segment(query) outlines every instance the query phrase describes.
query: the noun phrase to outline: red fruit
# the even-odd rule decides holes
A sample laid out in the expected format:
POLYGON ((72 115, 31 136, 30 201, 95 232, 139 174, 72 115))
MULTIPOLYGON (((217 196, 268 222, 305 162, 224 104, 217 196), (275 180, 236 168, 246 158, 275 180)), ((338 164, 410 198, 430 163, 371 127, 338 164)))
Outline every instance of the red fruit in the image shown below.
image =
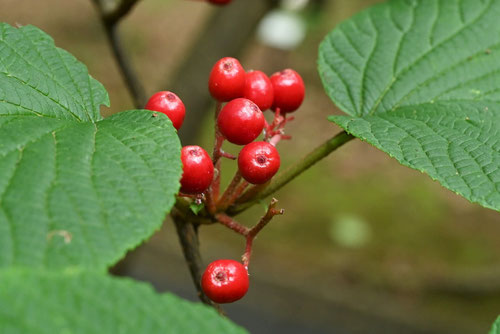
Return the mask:
POLYGON ((212 181, 214 173, 214 167, 211 159, 207 152, 202 148, 198 146, 184 146, 181 151, 181 159, 183 166, 183 173, 180 181, 181 185, 181 192, 188 194, 196 194, 204 192, 210 185, 212 181))
POLYGON ((243 96, 257 104, 258 107, 263 111, 269 109, 272 105, 274 97, 273 87, 271 81, 264 72, 258 71, 250 71, 246 73, 244 91, 243 96))
POLYGON ((233 0, 208 0, 208 2, 213 4, 220 5, 225 5, 231 2, 233 0))
POLYGON ((229 57, 226 57, 219 60, 212 69, 209 78, 209 90, 212 96, 217 100, 221 102, 226 102, 239 97, 243 97, 243 92, 245 81, 245 71, 237 59, 229 57))
POLYGON ((171 92, 167 91, 160 91, 151 96, 146 105, 145 108, 146 109, 163 113, 169 117, 172 122, 174 127, 179 130, 184 120, 185 114, 185 107, 183 103, 179 97, 175 94, 171 92))
POLYGON ((226 260, 217 260, 209 264, 202 276, 201 285, 204 292, 211 300, 217 303, 230 303, 241 299, 247 292, 249 285, 248 273, 244 266, 239 262, 232 260, 226 260))
POLYGON ((286 69, 282 71, 274 73, 270 78, 274 89, 274 100, 272 109, 280 108, 280 112, 285 113, 294 111, 300 107, 304 98, 305 92, 305 88, 304 83, 300 75, 295 71, 291 69, 286 69))
POLYGON ((249 100, 244 98, 237 98, 226 104, 221 110, 217 119, 217 123, 220 133, 230 142, 239 145, 244 145, 249 143, 256 139, 262 131, 264 127, 265 120, 262 112, 256 104, 249 100))
POLYGON ((253 142, 243 147, 238 156, 238 165, 239 171, 244 179, 250 183, 255 184, 263 184, 270 180, 277 172, 280 166, 280 157, 276 148, 268 142, 253 142))

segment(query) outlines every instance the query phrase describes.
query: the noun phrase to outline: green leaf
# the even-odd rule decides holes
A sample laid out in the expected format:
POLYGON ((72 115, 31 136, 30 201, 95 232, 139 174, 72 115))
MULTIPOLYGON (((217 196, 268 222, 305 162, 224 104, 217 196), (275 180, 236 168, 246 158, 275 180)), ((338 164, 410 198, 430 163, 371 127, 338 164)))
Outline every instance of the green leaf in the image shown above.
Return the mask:
POLYGON ((404 165, 424 172, 447 188, 475 203, 500 211, 500 96, 500 0, 393 0, 366 10, 340 25, 327 36, 320 46, 318 68, 326 91, 331 98, 348 116, 331 116, 330 119, 352 134, 384 151, 404 165))
POLYGON ((87 68, 66 51, 55 47, 52 38, 33 26, 27 26, 17 29, 5 23, 0 23, 0 103, 0 115, 37 115, 65 120, 84 121, 96 121, 102 119, 100 115, 100 104, 109 105, 109 98, 107 92, 100 83, 88 75, 87 68))
POLYGON ((204 208, 204 203, 201 203, 197 204, 196 202, 192 202, 189 206, 192 212, 196 215, 204 208))
POLYGON ((496 321, 494 323, 489 334, 500 334, 500 317, 498 317, 496 321))
POLYGON ((0 23, 0 267, 15 265, 46 267, 59 267, 79 265, 102 269, 112 264, 159 228, 166 214, 174 202, 174 195, 178 191, 181 172, 180 145, 177 135, 169 120, 163 114, 155 117, 148 111, 126 111, 102 121, 99 111, 100 104, 108 103, 107 93, 100 84, 89 76, 85 67, 66 52, 56 48, 49 37, 34 27, 15 28, 0 23))
POLYGON ((0 333, 49 333, 97 333, 183 333, 246 333, 246 331, 217 314, 215 310, 200 303, 188 302, 170 294, 156 294, 148 284, 135 282, 129 279, 115 278, 102 274, 66 271, 65 273, 50 272, 37 272, 25 270, 8 270, 0 273, 0 333))

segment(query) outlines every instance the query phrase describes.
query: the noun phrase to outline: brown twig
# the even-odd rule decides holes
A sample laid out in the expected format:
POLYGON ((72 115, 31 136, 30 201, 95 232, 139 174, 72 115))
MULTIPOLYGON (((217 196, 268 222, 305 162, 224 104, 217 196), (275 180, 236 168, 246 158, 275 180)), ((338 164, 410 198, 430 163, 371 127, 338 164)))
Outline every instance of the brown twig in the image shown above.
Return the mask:
POLYGON ((235 220, 229 216, 224 213, 219 213, 215 215, 215 217, 220 223, 234 231, 244 236, 245 236, 249 233, 250 229, 247 227, 239 223, 235 220))
POLYGON ((143 87, 140 82, 137 75, 132 66, 124 50, 117 32, 117 25, 122 18, 129 13, 138 0, 123 0, 116 2, 112 2, 104 0, 93 0, 99 12, 106 34, 109 43, 114 56, 133 101, 135 108, 143 108, 146 102, 146 99, 143 87))
POLYGON ((270 182, 269 181, 267 182, 259 185, 255 185, 251 187, 245 192, 239 195, 237 199, 235 201, 237 204, 242 203, 244 203, 254 198, 268 186, 270 182))
POLYGON ((230 200, 238 187, 242 179, 241 172, 237 171, 234 176, 232 180, 217 203, 217 208, 223 211, 226 208, 230 205, 231 205, 230 200))
POLYGON ((277 199, 273 198, 268 208, 266 213, 253 228, 249 228, 241 224, 226 214, 222 213, 216 214, 216 218, 220 223, 234 231, 239 234, 243 235, 246 239, 246 243, 245 252, 242 258, 244 266, 248 269, 249 264, 252 251, 253 242, 258 233, 271 221, 274 216, 284 214, 284 209, 275 209, 278 202, 277 199))
MULTIPOLYGON (((210 215, 214 215, 216 211, 216 203, 214 198, 213 197, 213 183, 205 193, 205 199, 206 199, 205 203, 207 210, 210 215)), ((217 169, 215 172, 218 173, 217 169)))
POLYGON ((212 160, 215 169, 214 180, 211 187, 210 186, 211 197, 215 204, 219 198, 220 189, 221 169, 221 157, 223 156, 222 151, 222 146, 224 142, 225 138, 219 131, 217 124, 217 119, 220 112, 222 108, 222 103, 217 101, 214 114, 215 124, 215 135, 213 151, 212 156, 212 160))
POLYGON ((269 125, 266 121, 265 128, 265 136, 264 140, 270 143, 271 145, 276 146, 279 141, 284 140, 290 140, 292 137, 289 135, 285 135, 284 129, 286 124, 294 120, 295 118, 294 116, 286 117, 286 114, 281 114, 280 108, 275 109, 273 122, 269 125))
POLYGON ((225 210, 230 206, 242 195, 245 190, 250 184, 249 182, 245 181, 239 184, 239 185, 235 190, 233 194, 227 203, 228 204, 224 207, 222 208, 225 210))
POLYGON ((245 252, 242 258, 244 266, 248 269, 249 264, 252 250, 253 241, 258 233, 271 221, 274 216, 279 215, 284 215, 284 209, 275 209, 278 202, 277 199, 273 198, 270 204, 266 213, 255 226, 250 229, 246 235, 246 245, 245 252))
POLYGON ((122 0, 114 3, 116 4, 105 12, 104 13, 103 17, 107 22, 116 23, 129 13, 139 0, 122 0))
POLYGON ((175 208, 171 214, 177 230, 183 253, 199 298, 202 302, 213 307, 222 315, 225 314, 220 306, 209 299, 203 292, 201 285, 201 274, 202 262, 199 247, 198 235, 196 226, 191 222, 183 219, 182 215, 179 214, 175 208))

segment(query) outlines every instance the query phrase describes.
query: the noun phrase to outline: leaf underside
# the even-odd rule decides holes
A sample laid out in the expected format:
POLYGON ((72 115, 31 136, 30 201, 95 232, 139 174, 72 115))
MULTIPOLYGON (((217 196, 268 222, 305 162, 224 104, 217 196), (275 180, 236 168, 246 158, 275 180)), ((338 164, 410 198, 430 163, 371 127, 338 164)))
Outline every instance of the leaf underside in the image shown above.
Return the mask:
POLYGON ((109 105, 108 96, 103 86, 88 74, 86 67, 65 51, 55 47, 51 38, 36 28, 28 26, 17 29, 5 24, 0 24, 0 267, 15 266, 29 266, 54 268, 77 265, 103 269, 120 259, 128 249, 133 248, 159 228, 166 214, 174 202, 174 196, 178 189, 181 170, 179 140, 171 123, 163 114, 152 118, 152 113, 144 110, 123 112, 103 120, 99 112, 100 104, 109 105))
POLYGON ((199 303, 188 302, 170 294, 157 295, 149 285, 122 278, 112 278, 106 275, 89 272, 85 273, 79 271, 62 273, 11 269, 0 273, 0 332, 13 334, 18 333, 48 334, 57 333, 97 333, 181 333, 247 333, 243 329, 233 324, 225 318, 219 316, 214 309, 199 303))
POLYGON ((384 151, 404 165, 424 172, 447 188, 464 197, 485 207, 500 211, 500 19, 500 0, 393 0, 366 10, 340 25, 327 36, 320 46, 318 69, 328 95, 348 116, 329 116, 331 120, 352 134, 384 151))

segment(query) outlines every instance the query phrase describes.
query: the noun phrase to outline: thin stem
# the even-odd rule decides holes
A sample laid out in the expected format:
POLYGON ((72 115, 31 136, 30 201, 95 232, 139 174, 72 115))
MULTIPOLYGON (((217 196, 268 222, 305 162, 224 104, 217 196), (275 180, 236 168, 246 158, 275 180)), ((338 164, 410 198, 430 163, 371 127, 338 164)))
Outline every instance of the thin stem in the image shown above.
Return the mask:
POLYGON ((231 182, 228 186, 220 199, 217 203, 217 207, 222 210, 223 210, 228 207, 231 203, 229 202, 239 185, 242 179, 241 172, 237 171, 234 176, 231 182))
POLYGON ((101 19, 103 23, 107 38, 120 71, 131 96, 134 104, 136 108, 143 108, 146 102, 144 90, 135 71, 134 71, 130 62, 124 51, 117 32, 117 25, 122 18, 129 13, 138 0, 122 0, 118 2, 112 2, 104 0, 93 0, 100 14, 101 19))
POLYGON ((273 178, 270 184, 261 191, 256 193, 250 199, 245 193, 252 192, 252 187, 240 197, 245 198, 246 202, 242 204, 239 199, 237 203, 228 210, 228 214, 233 215, 240 213, 255 204, 260 200, 272 194, 291 181, 299 175, 340 147, 344 144, 355 138, 355 137, 343 131, 331 138, 311 152, 303 158, 273 178))
POLYGON ((285 140, 290 140, 292 137, 288 135, 280 134, 275 134, 277 135, 273 135, 273 137, 269 139, 269 143, 274 146, 275 146, 280 142, 278 141, 285 140))
POLYGON ((103 13, 103 18, 107 21, 112 23, 116 23, 129 13, 131 10, 139 0, 121 0, 110 10, 105 13, 103 13))
POLYGON ((146 101, 144 90, 138 78, 136 73, 133 69, 131 64, 122 47, 119 37, 116 30, 117 26, 113 24, 104 23, 106 34, 114 56, 126 85, 133 100, 134 106, 139 109, 144 108, 146 101))
POLYGON ((207 210, 211 215, 215 214, 216 210, 216 203, 213 197, 213 188, 212 190, 213 185, 213 183, 205 193, 205 197, 206 201, 205 202, 207 210))
POLYGON ((284 209, 281 209, 277 210, 276 207, 278 200, 274 198, 273 197, 266 213, 255 226, 251 228, 248 234, 248 236, 255 237, 270 221, 275 215, 283 215, 284 213, 284 209))
POLYGON ((211 189, 212 193, 212 198, 215 204, 218 201, 220 193, 220 185, 221 175, 220 177, 221 171, 221 162, 222 161, 218 160, 214 167, 216 172, 215 177, 215 178, 210 189, 211 189))
POLYGON ((241 195, 240 193, 239 197, 234 201, 237 203, 245 203, 251 199, 255 197, 269 185, 270 181, 266 183, 258 185, 254 185, 241 195))
POLYGON ((218 201, 220 190, 221 167, 221 163, 220 159, 222 156, 222 146, 225 138, 219 131, 217 124, 217 119, 221 109, 222 109, 222 103, 217 101, 214 115, 215 121, 215 137, 212 158, 215 170, 214 180, 213 180, 211 188, 210 188, 212 200, 216 203, 218 201))
POLYGON ((227 227, 239 234, 243 235, 246 239, 246 243, 245 252, 242 258, 244 266, 248 269, 249 264, 252 250, 253 241, 259 232, 271 221, 274 216, 284 214, 284 209, 275 209, 278 202, 274 197, 270 204, 266 213, 253 228, 249 228, 239 223, 224 213, 220 213, 216 215, 216 219, 222 224, 227 227))
POLYGON ((272 123, 270 126, 266 121, 265 126, 265 136, 264 140, 270 143, 271 145, 276 146, 280 140, 290 140, 292 137, 288 135, 285 135, 284 129, 286 124, 294 120, 294 116, 286 117, 286 114, 281 115, 279 107, 274 111, 274 118, 272 123))
POLYGON ((253 241, 258 233, 271 221, 274 216, 279 215, 284 215, 284 209, 275 209, 278 202, 274 197, 270 204, 266 213, 255 226, 250 229, 246 235, 246 247, 245 252, 242 258, 244 266, 248 269, 249 264, 252 250, 253 241))
POLYGON ((220 306, 209 299, 203 292, 201 285, 201 275, 202 265, 197 228, 192 222, 183 219, 182 215, 179 215, 176 209, 174 209, 171 214, 176 227, 176 229, 185 259, 188 267, 199 298, 202 302, 215 308, 220 314, 225 314, 220 306))
POLYGON ((214 143, 214 147, 212 155, 212 161, 214 165, 215 166, 222 156, 222 146, 225 139, 216 128, 215 140, 214 143))
POLYGON ((276 108, 275 112, 274 110, 274 115, 273 120, 271 124, 265 123, 265 136, 264 141, 268 141, 273 137, 275 133, 275 129, 282 120, 283 118, 280 114, 280 108, 276 108))
POLYGON ((220 213, 215 215, 216 219, 222 224, 227 227, 239 234, 245 236, 250 232, 249 228, 239 223, 235 220, 233 219, 229 216, 223 213, 220 213))
POLYGON ((254 237, 247 236, 246 239, 245 253, 243 254, 242 259, 243 264, 247 271, 248 271, 252 252, 253 244, 254 237))
POLYGON ((243 181, 235 190, 228 202, 226 207, 222 208, 225 210, 236 201, 238 197, 242 194, 249 185, 250 184, 246 181, 243 181))

